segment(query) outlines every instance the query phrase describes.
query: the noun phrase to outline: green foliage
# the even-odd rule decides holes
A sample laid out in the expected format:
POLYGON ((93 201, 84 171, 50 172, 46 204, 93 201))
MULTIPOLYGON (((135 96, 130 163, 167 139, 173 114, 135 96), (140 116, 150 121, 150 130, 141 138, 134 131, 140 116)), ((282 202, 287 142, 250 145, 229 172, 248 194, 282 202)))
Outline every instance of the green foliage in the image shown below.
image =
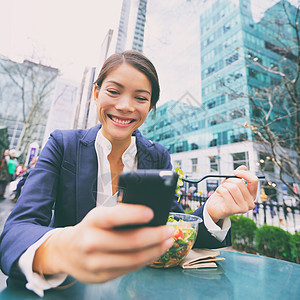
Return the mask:
POLYGON ((257 227, 254 221, 249 218, 245 217, 241 215, 234 215, 230 217, 231 222, 231 226, 232 244, 234 248, 240 250, 244 250, 251 253, 255 253, 255 232, 257 229, 257 227))
POLYGON ((300 263, 300 232, 296 232, 295 234, 291 236, 290 240, 291 250, 292 257, 294 262, 300 263))
POLYGON ((175 170, 178 175, 179 175, 177 183, 176 192, 176 193, 178 196, 178 203, 180 200, 181 196, 180 189, 183 185, 183 181, 182 179, 183 175, 183 171, 181 170, 179 165, 178 166, 175 170))
POLYGON ((250 253, 255 253, 257 252, 262 255, 279 259, 300 263, 300 232, 297 232, 293 235, 287 231, 275 226, 263 225, 262 227, 258 228, 252 219, 239 215, 234 215, 230 217, 231 223, 231 231, 233 248, 250 253))
POLYGON ((188 209, 184 211, 186 214, 191 214, 195 211, 194 210, 188 209))
POLYGON ((266 225, 261 226, 263 227, 257 229, 255 235, 256 248, 258 252, 262 255, 281 259, 286 260, 291 260, 291 248, 290 241, 291 235, 289 232, 285 231, 279 227, 266 225))

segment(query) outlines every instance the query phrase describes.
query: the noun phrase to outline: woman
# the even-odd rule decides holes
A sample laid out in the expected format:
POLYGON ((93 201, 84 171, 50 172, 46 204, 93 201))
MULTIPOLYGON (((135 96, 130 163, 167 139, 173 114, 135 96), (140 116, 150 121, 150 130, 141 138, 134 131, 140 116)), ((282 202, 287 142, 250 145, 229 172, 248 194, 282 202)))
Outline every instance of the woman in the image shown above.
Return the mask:
MULTIPOLYGON (((41 153, 37 163, 27 180, 14 210, 8 219, 0 241, 1 266, 4 272, 11 277, 19 277, 28 281, 26 287, 42 295, 44 290, 61 284, 68 274, 84 282, 104 282, 147 265, 167 250, 172 244, 173 229, 166 226, 151 228, 147 227, 131 230, 114 230, 116 226, 149 222, 153 216, 153 212, 145 206, 124 204, 117 205, 116 193, 120 172, 138 169, 171 169, 170 156, 165 148, 142 137, 137 128, 142 125, 151 109, 155 107, 159 97, 159 83, 155 68, 147 58, 135 51, 127 51, 120 54, 114 54, 105 62, 96 81, 94 93, 100 125, 87 130, 54 131, 41 153), (51 209, 55 203, 53 218, 51 209), (46 280, 42 274, 48 275, 46 280), (16 236, 23 236, 19 240, 16 236)), ((241 179, 229 179, 223 182, 214 195, 208 200, 206 205, 194 213, 203 217, 205 223, 201 226, 196 246, 201 247, 221 247, 230 244, 228 216, 234 213, 247 211, 253 208, 253 201, 256 195, 257 178, 249 173, 243 167, 234 173, 248 181, 247 187, 241 179)), ((182 211, 180 206, 175 200, 173 210, 182 211)))
POLYGON ((17 150, 13 149, 9 151, 8 169, 8 170, 10 177, 10 181, 11 181, 15 180, 16 176, 15 171, 17 167, 18 163, 16 157, 15 158, 16 151, 17 150))

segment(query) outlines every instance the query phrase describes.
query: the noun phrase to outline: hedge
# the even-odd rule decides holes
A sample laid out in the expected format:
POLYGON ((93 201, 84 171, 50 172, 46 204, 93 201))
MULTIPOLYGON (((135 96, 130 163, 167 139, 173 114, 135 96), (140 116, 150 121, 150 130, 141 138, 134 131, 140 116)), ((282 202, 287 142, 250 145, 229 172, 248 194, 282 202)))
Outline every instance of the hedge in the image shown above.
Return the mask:
POLYGON ((296 232, 295 234, 291 236, 290 242, 291 246, 291 252, 293 261, 300 263, 300 232, 296 232))
POLYGON ((258 253, 265 256, 281 259, 298 263, 300 263, 300 232, 293 234, 293 235, 279 227, 267 225, 263 225, 262 227, 258 228, 252 219, 239 215, 230 216, 231 221, 232 241, 233 248, 251 253, 258 253))
POLYGON ((241 215, 235 215, 230 217, 231 221, 231 222, 232 244, 235 249, 241 250, 245 250, 246 252, 255 253, 255 231, 257 230, 257 226, 254 221, 248 218, 241 215))
POLYGON ((263 227, 258 228, 255 234, 255 238, 256 248, 259 254, 280 259, 292 261, 291 250, 291 246, 290 242, 291 234, 284 230, 279 227, 266 225, 261 226, 263 227))

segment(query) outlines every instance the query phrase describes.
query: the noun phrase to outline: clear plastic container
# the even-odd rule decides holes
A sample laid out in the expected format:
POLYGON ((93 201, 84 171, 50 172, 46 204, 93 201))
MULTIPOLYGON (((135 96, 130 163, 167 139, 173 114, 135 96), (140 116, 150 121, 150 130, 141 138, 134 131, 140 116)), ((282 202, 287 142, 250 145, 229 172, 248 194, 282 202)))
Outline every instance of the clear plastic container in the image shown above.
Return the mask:
POLYGON ((177 266, 188 254, 190 250, 193 246, 197 236, 198 230, 198 225, 203 221, 200 217, 192 215, 180 213, 169 213, 169 219, 167 225, 175 227, 175 232, 173 237, 174 243, 161 257, 149 265, 150 267, 159 268, 168 268, 177 266))

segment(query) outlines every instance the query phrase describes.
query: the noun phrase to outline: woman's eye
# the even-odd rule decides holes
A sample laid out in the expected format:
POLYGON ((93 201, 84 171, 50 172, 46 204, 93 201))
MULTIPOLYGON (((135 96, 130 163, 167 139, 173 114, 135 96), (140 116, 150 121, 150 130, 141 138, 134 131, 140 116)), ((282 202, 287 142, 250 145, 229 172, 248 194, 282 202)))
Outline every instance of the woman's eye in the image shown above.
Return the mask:
POLYGON ((119 94, 119 92, 115 90, 109 89, 107 89, 107 92, 113 95, 115 95, 119 94))
POLYGON ((144 97, 143 97, 139 96, 141 97, 137 97, 135 98, 141 101, 148 101, 148 99, 144 97))

